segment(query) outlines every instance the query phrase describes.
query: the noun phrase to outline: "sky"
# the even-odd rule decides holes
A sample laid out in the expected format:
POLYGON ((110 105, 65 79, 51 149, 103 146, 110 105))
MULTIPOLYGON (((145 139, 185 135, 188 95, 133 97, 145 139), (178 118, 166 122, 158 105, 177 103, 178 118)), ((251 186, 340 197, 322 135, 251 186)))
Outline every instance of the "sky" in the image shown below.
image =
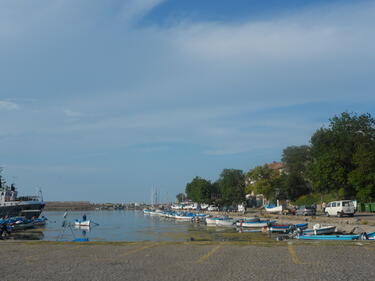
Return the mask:
POLYGON ((375 114, 375 51, 375 1, 361 0, 235 0, 34 0, 0 0, 0 165, 8 182, 15 182, 21 194, 34 194, 38 188, 42 189, 45 201, 150 202, 152 188, 158 188, 162 201, 173 201, 177 193, 184 191, 186 184, 196 176, 215 181, 224 168, 240 169, 245 172, 256 166, 279 160, 286 146, 309 144, 310 136, 319 128, 327 125, 330 118, 344 111, 375 114))

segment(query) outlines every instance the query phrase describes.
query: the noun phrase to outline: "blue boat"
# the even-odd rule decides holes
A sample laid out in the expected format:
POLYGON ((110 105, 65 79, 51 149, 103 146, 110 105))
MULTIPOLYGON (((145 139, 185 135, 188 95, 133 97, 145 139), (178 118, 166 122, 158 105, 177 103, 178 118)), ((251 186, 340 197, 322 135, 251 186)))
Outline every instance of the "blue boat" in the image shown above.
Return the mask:
POLYGON ((345 235, 303 235, 297 236, 298 239, 305 240, 327 240, 325 241, 334 240, 348 241, 359 240, 374 240, 375 242, 375 232, 373 232, 368 234, 366 233, 359 234, 345 235))

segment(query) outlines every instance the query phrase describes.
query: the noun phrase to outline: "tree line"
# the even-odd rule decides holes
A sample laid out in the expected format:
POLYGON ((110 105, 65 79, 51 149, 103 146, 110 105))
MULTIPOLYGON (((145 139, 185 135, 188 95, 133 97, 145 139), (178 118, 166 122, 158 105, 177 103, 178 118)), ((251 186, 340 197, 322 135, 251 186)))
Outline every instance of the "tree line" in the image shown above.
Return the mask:
POLYGON ((375 199, 375 121, 369 113, 361 114, 344 112, 329 119, 329 125, 320 128, 311 136, 309 145, 285 147, 281 155, 282 169, 275 169, 266 164, 254 168, 245 173, 241 170, 231 169, 224 169, 220 175, 218 181, 212 182, 201 177, 196 177, 186 185, 185 194, 179 194, 176 199, 180 200, 182 196, 199 203, 213 203, 224 206, 245 202, 245 194, 251 193, 256 194, 263 194, 269 201, 286 200, 308 204, 337 199, 356 199, 362 202, 369 202, 375 199))

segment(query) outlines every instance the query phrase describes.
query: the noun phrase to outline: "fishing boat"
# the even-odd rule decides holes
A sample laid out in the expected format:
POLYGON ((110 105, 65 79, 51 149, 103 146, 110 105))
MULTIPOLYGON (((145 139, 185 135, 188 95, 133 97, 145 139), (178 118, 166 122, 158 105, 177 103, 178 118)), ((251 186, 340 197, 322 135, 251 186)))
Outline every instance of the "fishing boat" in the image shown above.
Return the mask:
POLYGON ((319 224, 315 224, 312 229, 307 229, 303 230, 303 234, 306 235, 313 235, 330 234, 336 232, 336 226, 323 226, 319 224))
POLYGON ((41 193, 37 196, 18 196, 18 193, 14 184, 7 186, 0 173, 0 218, 21 216, 28 219, 35 218, 39 217, 45 205, 41 193))
POLYGON ((266 212, 271 213, 282 213, 283 207, 282 205, 277 206, 272 204, 270 204, 264 207, 266 211, 266 212))
POLYGON ((91 220, 83 220, 85 221, 81 220, 75 220, 74 225, 77 226, 90 226, 91 222, 91 220))

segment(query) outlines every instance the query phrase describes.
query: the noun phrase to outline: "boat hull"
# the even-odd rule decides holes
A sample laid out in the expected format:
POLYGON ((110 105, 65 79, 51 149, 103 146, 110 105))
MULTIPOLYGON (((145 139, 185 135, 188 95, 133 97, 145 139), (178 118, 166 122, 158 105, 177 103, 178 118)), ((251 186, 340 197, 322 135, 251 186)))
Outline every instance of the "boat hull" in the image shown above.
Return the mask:
POLYGON ((273 207, 267 208, 269 207, 265 207, 266 212, 271 213, 281 213, 283 209, 283 208, 280 204, 280 206, 273 207))
POLYGON ((75 221, 75 226, 90 226, 91 222, 90 220, 85 220, 87 221, 75 221))
POLYGON ((323 227, 314 229, 309 229, 303 230, 303 234, 306 235, 314 235, 329 234, 334 233, 336 231, 336 227, 334 226, 329 226, 327 227, 323 227))
POLYGON ((273 221, 260 221, 256 222, 241 221, 236 223, 236 225, 239 227, 259 228, 267 227, 273 223, 275 222, 273 221))
POLYGON ((18 205, 6 206, 0 206, 0 218, 9 217, 15 217, 22 216, 27 218, 28 219, 34 218, 38 218, 46 205, 42 202, 36 202, 38 203, 16 204, 18 205))

